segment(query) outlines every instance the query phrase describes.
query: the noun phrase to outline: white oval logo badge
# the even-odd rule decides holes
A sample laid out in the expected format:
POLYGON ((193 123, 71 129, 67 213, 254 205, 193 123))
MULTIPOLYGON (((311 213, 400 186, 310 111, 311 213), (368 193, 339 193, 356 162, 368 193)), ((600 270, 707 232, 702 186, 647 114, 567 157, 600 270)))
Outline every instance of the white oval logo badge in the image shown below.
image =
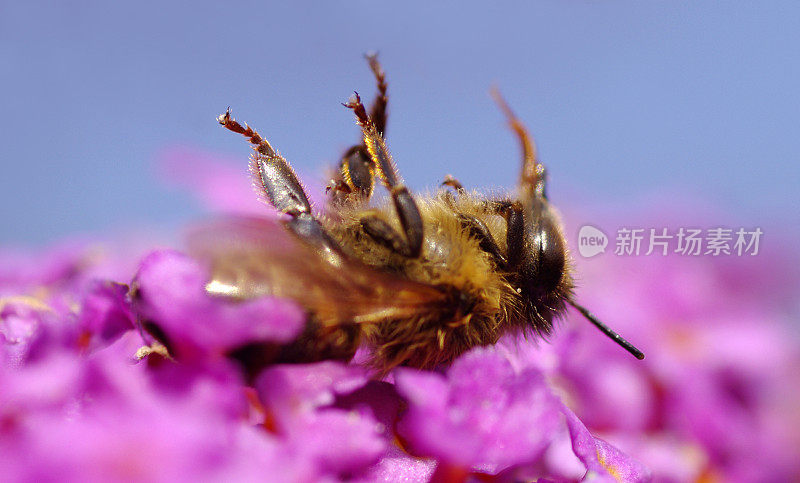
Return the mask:
POLYGON ((578 250, 581 256, 588 258, 595 256, 600 253, 604 252, 608 244, 608 237, 599 229, 590 225, 585 225, 580 228, 578 235, 578 250))

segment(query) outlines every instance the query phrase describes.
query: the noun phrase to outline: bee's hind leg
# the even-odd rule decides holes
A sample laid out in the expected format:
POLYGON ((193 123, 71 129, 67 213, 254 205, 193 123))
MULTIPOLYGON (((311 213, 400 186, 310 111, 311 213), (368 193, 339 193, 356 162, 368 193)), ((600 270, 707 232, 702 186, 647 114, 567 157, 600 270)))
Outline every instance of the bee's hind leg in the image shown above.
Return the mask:
POLYGON ((251 174, 263 197, 280 212, 291 216, 285 223, 292 232, 307 243, 322 248, 332 262, 339 262, 342 256, 338 244, 333 240, 314 216, 307 196, 301 184, 288 162, 272 148, 268 141, 264 139, 254 130, 247 125, 243 126, 232 117, 229 109, 217 119, 221 125, 234 132, 244 135, 254 147, 255 153, 251 156, 250 168, 251 174))
POLYGON ((386 222, 376 217, 370 216, 362 219, 362 225, 366 232, 377 241, 399 253, 411 258, 420 257, 423 240, 423 220, 416 202, 402 181, 396 169, 382 136, 367 113, 357 93, 345 106, 353 110, 362 129, 365 144, 372 160, 376 172, 381 181, 389 191, 403 231, 404 237, 396 233, 394 229, 386 222))

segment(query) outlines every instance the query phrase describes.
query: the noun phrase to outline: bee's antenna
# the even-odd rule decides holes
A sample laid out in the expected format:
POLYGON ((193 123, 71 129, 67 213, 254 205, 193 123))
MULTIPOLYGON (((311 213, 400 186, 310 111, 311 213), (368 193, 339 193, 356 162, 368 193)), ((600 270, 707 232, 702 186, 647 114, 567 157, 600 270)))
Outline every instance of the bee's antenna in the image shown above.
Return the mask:
POLYGON ((635 357, 640 360, 644 359, 644 354, 638 349, 620 335, 600 321, 591 313, 585 308, 570 299, 565 300, 573 307, 576 309, 587 319, 606 335, 635 357))

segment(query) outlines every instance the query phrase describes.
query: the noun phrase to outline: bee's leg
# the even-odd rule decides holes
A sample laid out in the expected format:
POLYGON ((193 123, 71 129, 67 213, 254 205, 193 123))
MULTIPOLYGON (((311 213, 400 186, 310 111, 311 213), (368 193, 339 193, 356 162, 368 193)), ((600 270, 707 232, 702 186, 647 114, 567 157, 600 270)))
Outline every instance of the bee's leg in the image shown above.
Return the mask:
POLYGON ((503 200, 498 201, 492 201, 488 203, 487 208, 491 211, 504 217, 507 225, 506 238, 507 251, 506 256, 506 270, 513 271, 519 267, 524 261, 523 257, 525 253, 525 233, 524 210, 523 206, 520 201, 503 200))
POLYGON ((412 256, 408 248, 408 244, 404 238, 388 223, 384 220, 374 215, 367 215, 360 218, 360 223, 364 231, 377 242, 385 246, 394 252, 402 254, 406 256, 412 256))
POLYGON ((347 187, 348 195, 356 195, 345 197, 348 199, 368 200, 372 195, 374 187, 375 169, 366 147, 362 145, 355 145, 348 149, 345 153, 339 165, 339 171, 341 178, 334 181, 347 187))
MULTIPOLYGON (((383 139, 372 120, 368 115, 357 93, 353 99, 344 106, 353 109, 363 133, 364 141, 374 165, 379 178, 389 191, 405 237, 403 238, 396 234, 387 236, 387 228, 393 232, 394 230, 383 222, 385 226, 379 226, 373 221, 367 221, 365 227, 370 235, 389 246, 394 247, 401 241, 397 251, 409 257, 414 258, 420 256, 423 239, 423 224, 422 217, 416 202, 402 182, 383 139), (373 227, 368 230, 366 226, 373 227)), ((372 220, 376 218, 367 218, 372 220)))
POLYGON ((336 201, 343 199, 347 199, 345 198, 352 193, 352 189, 342 179, 338 178, 332 178, 326 187, 326 192, 336 201))
POLYGON ((378 91, 370 108, 370 118, 373 122, 377 131, 385 138, 385 132, 387 120, 387 107, 388 101, 386 77, 382 67, 378 60, 376 53, 370 53, 365 56, 376 81, 378 91))
POLYGON ((462 195, 466 192, 461 182, 459 181, 451 175, 447 174, 444 179, 440 186, 443 187, 448 187, 453 188, 458 195, 462 195))
MULTIPOLYGON (((503 255, 494 237, 485 223, 480 218, 462 213, 458 210, 455 198, 451 191, 444 191, 443 200, 454 212, 463 226, 470 231, 470 236, 478 240, 480 248, 492 256, 500 269, 506 270, 509 265, 507 257, 503 255)), ((512 202, 504 200, 487 202, 485 208, 494 213, 503 215, 507 221, 511 218, 505 215, 511 208, 512 202)), ((464 195, 465 190, 462 184, 448 173, 441 185, 453 188, 458 196, 464 195)), ((512 220, 515 224, 523 218, 514 216, 512 220)), ((517 246, 518 240, 514 238, 514 245, 508 246, 517 246)), ((516 228, 511 232, 516 234, 516 228)))
POLYGON ((537 198, 546 198, 546 175, 544 166, 538 162, 535 144, 525 125, 516 117, 497 89, 492 89, 492 95, 506 117, 509 125, 516 135, 521 145, 523 157, 518 189, 520 201, 527 205, 537 198))
POLYGON ((231 131, 245 135, 254 146, 255 153, 251 156, 250 170, 253 177, 265 199, 281 212, 290 216, 286 223, 290 230, 306 242, 322 248, 332 262, 338 261, 342 254, 337 243, 331 238, 313 214, 309 200, 302 186, 288 162, 273 149, 271 145, 254 130, 247 125, 243 126, 231 117, 230 110, 218 118, 219 123, 231 131))
POLYGON ((475 238, 479 241, 479 245, 482 250, 492 255, 499 268, 504 270, 507 269, 508 263, 506 256, 502 254, 498 245, 485 223, 480 219, 470 215, 459 214, 459 218, 463 226, 469 229, 471 236, 475 238))
POLYGON ((524 260, 526 235, 523 213, 523 208, 520 202, 513 202, 504 213, 507 225, 507 231, 506 236, 508 269, 513 271, 521 265, 524 260))
MULTIPOLYGON (((349 189, 349 193, 339 189, 339 194, 344 194, 343 198, 348 199, 368 200, 371 196, 374 188, 375 166, 364 142, 349 148, 343 156, 339 164, 339 173, 342 178, 333 180, 334 185, 345 184, 349 189), (347 196, 351 194, 357 196, 347 196)), ((366 58, 375 78, 378 91, 370 109, 370 117, 381 136, 385 135, 387 116, 387 85, 384 72, 375 54, 367 54, 366 58)))

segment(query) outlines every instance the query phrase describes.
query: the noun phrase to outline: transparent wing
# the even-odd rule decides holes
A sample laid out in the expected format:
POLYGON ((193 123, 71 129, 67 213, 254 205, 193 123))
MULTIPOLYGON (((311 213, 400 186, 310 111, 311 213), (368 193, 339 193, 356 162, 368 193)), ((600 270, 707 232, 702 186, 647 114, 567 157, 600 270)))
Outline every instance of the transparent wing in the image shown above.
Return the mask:
POLYGON ((320 322, 333 324, 347 322, 366 323, 411 317, 423 312, 440 311, 448 298, 445 291, 432 285, 411 281, 367 266, 355 260, 348 260, 337 265, 291 234, 278 221, 255 218, 233 218, 204 225, 192 231, 188 247, 193 255, 209 264, 210 278, 207 289, 211 294, 240 299, 247 299, 267 295, 292 299, 313 312, 320 322))

